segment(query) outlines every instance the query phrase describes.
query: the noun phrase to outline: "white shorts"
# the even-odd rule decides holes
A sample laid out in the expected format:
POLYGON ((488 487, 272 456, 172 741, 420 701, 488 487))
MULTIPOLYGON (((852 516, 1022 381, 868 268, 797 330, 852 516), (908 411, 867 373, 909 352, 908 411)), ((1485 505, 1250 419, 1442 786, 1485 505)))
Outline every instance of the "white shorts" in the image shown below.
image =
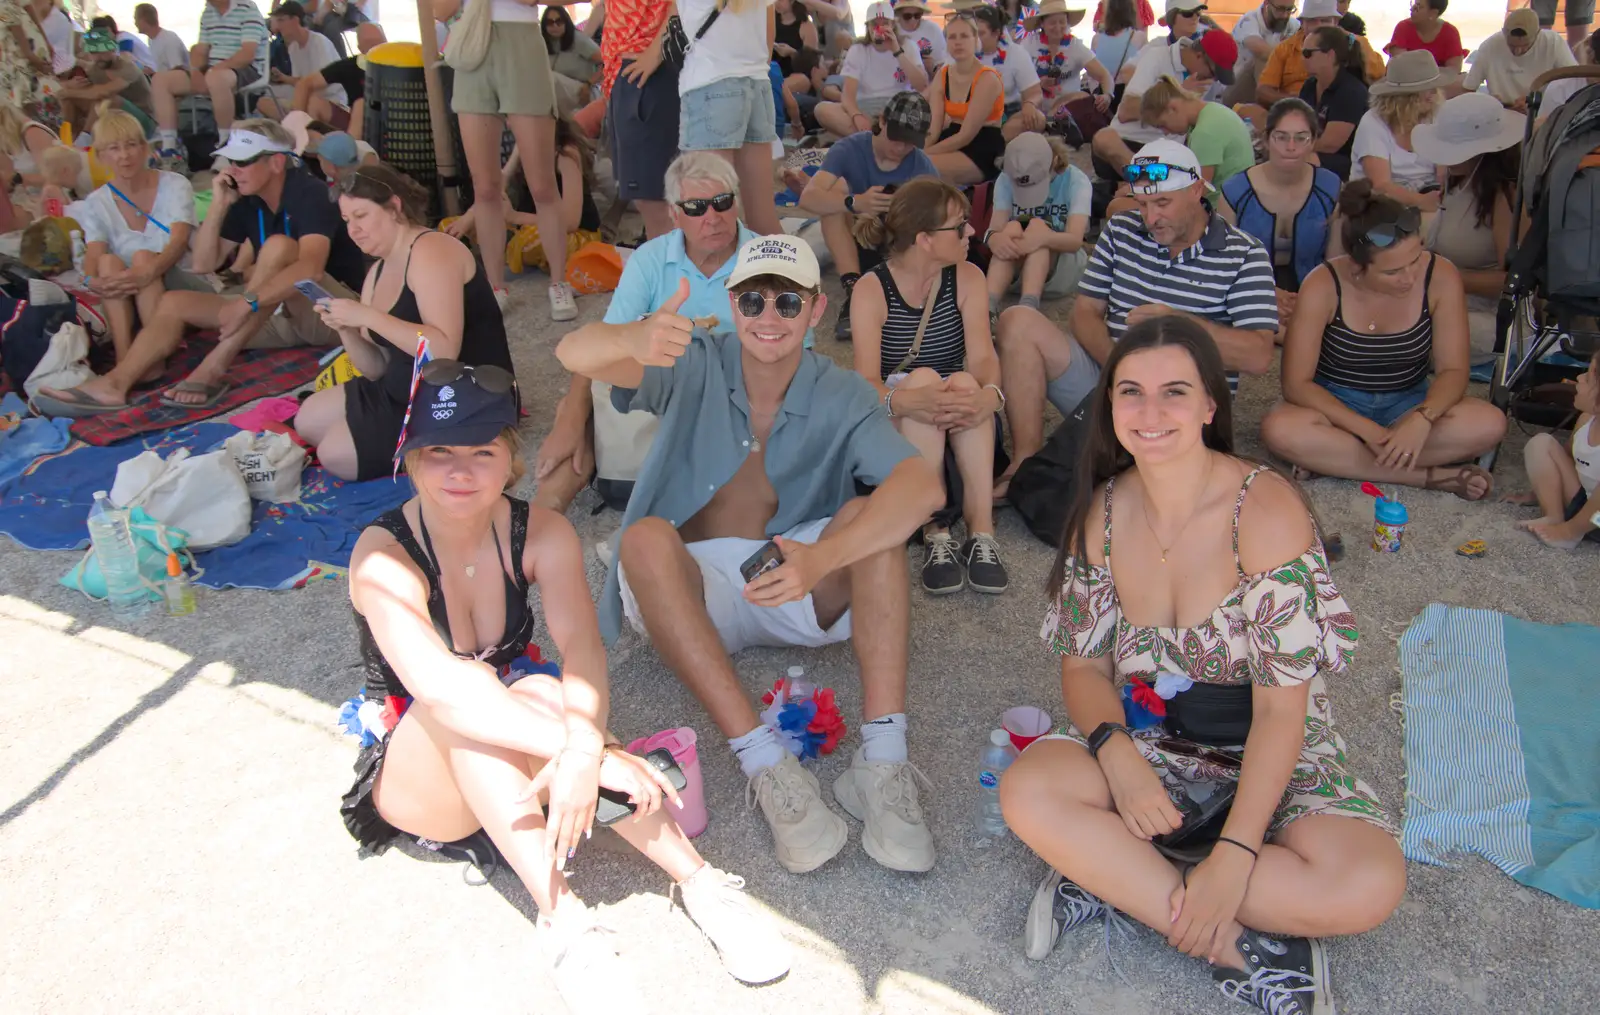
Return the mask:
MULTIPOLYGON (((744 580, 739 567, 766 543, 762 540, 727 537, 689 543, 686 547, 701 569, 707 612, 729 655, 748 647, 765 646, 771 647, 792 646, 814 648, 848 640, 851 636, 851 616, 849 610, 826 631, 818 626, 812 596, 776 607, 754 606, 743 597, 744 580)), ((625 615, 635 632, 648 634, 625 571, 619 565, 621 596, 625 615)), ((815 543, 832 518, 802 523, 782 536, 797 543, 815 543)))

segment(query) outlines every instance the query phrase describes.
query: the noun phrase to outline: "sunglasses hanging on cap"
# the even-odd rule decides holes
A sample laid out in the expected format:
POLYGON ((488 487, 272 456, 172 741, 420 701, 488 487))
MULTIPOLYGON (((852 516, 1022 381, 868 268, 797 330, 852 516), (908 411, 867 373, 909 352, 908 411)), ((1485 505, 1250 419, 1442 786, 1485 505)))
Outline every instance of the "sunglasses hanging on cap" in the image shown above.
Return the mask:
POLYGON ((1405 206, 1393 221, 1374 224, 1361 236, 1359 242, 1380 249, 1386 249, 1407 238, 1418 234, 1421 226, 1421 210, 1413 206, 1405 206))
POLYGON ((1142 180, 1154 183, 1165 182, 1173 172, 1180 172, 1200 180, 1200 176, 1188 167, 1172 165, 1156 162, 1133 165, 1129 165, 1124 168, 1124 176, 1128 183, 1137 184, 1142 180))
MULTIPOLYGON (((781 319, 792 320, 799 316, 804 306, 804 296, 791 290, 774 294, 771 301, 781 319)), ((742 316, 748 319, 759 318, 764 312, 769 299, 764 293, 756 291, 747 291, 740 294, 737 300, 737 306, 742 316)))
POLYGON ((511 391, 515 385, 515 378, 509 371, 494 365, 471 366, 454 359, 436 359, 423 364, 421 378, 430 385, 439 386, 458 383, 465 378, 481 389, 491 394, 502 395, 511 391))
POLYGON ((714 210, 718 212, 725 212, 731 209, 735 200, 735 195, 730 192, 725 192, 709 198, 694 198, 678 201, 677 206, 686 215, 693 218, 704 216, 708 210, 714 210))

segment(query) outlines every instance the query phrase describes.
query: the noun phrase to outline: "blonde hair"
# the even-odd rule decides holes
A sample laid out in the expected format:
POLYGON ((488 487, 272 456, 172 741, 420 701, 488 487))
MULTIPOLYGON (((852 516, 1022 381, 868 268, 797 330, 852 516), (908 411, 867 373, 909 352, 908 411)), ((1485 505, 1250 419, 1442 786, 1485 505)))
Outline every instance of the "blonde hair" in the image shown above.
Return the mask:
POLYGON ((1178 80, 1170 75, 1163 75, 1142 94, 1140 110, 1141 122, 1147 126, 1154 126, 1173 102, 1178 101, 1189 95, 1178 80))
POLYGON ((82 155, 70 146, 58 143, 51 146, 39 154, 37 161, 40 172, 48 182, 67 189, 76 188, 85 164, 82 155))
POLYGON ((1072 150, 1061 137, 1052 134, 1046 136, 1053 154, 1051 170, 1052 176, 1056 176, 1067 171, 1071 164, 1072 150))
POLYGON ((23 150, 25 146, 23 133, 33 121, 22 113, 19 107, 0 103, 0 152, 15 154, 23 150))
MULTIPOLYGON (((510 455, 510 473, 503 489, 509 491, 516 487, 526 474, 526 463, 524 459, 524 444, 519 431, 514 427, 507 427, 496 437, 495 442, 504 442, 510 455)), ((403 458, 408 476, 414 476, 416 464, 425 448, 419 447, 406 452, 403 458)), ((416 491, 416 484, 413 478, 412 485, 416 491)))
POLYGON ((957 205, 964 214, 971 207, 968 199, 959 189, 947 182, 933 177, 920 177, 901 185, 894 195, 889 208, 882 219, 869 215, 857 215, 852 224, 852 235, 859 245, 898 254, 914 245, 919 234, 942 228, 952 205, 957 205))
POLYGON ((1443 92, 1435 90, 1421 92, 1374 95, 1370 97, 1370 106, 1394 135, 1407 134, 1420 124, 1431 120, 1438 107, 1443 92))
POLYGON ((147 140, 142 126, 136 118, 119 108, 101 111, 95 122, 92 137, 94 150, 98 156, 107 148, 115 144, 126 143, 146 144, 147 140))

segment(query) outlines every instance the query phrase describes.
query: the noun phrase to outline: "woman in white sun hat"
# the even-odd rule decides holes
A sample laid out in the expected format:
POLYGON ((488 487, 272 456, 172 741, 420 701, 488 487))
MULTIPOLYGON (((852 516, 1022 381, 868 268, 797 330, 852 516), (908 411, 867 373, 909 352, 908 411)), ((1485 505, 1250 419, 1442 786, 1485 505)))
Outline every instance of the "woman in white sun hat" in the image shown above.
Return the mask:
POLYGON ((1460 75, 1440 69, 1432 54, 1423 49, 1399 53, 1389 64, 1385 77, 1368 86, 1371 107, 1356 128, 1352 144, 1350 181, 1370 179, 1375 192, 1430 213, 1438 210, 1441 181, 1435 164, 1413 148, 1413 130, 1432 120, 1443 97, 1443 89, 1456 82, 1460 75))

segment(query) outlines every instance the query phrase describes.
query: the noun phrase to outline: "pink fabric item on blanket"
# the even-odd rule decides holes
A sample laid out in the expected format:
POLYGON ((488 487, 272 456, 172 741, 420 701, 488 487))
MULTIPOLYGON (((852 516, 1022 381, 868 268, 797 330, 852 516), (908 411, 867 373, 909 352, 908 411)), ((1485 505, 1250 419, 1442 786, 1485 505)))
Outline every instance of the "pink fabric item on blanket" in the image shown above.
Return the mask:
POLYGON ((285 432, 288 428, 280 425, 295 417, 300 407, 300 402, 297 398, 285 396, 263 400, 255 406, 230 417, 228 421, 242 429, 254 432, 266 430, 277 432, 285 432))

